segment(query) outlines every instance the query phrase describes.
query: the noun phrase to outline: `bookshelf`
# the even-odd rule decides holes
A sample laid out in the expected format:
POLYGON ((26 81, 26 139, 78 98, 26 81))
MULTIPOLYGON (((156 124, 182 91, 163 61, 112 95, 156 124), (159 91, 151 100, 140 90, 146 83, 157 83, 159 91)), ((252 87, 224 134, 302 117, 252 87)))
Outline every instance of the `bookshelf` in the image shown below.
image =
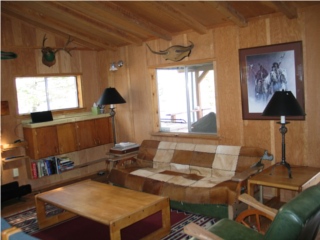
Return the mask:
MULTIPOLYGON (((67 172, 68 172, 93 165, 102 162, 104 162, 109 158, 105 157, 107 158, 103 158, 80 164, 74 165, 71 168, 63 170, 64 171, 56 171, 50 174, 44 175, 40 175, 39 177, 38 168, 38 163, 42 161, 43 160, 34 160, 28 159, 28 165, 31 166, 27 168, 27 173, 29 178, 33 180, 42 179, 40 178, 49 177, 58 174, 63 174, 67 172), (37 167, 37 175, 35 175, 35 169, 32 167, 36 165, 37 167)), ((41 166, 41 163, 40 164, 41 166)))

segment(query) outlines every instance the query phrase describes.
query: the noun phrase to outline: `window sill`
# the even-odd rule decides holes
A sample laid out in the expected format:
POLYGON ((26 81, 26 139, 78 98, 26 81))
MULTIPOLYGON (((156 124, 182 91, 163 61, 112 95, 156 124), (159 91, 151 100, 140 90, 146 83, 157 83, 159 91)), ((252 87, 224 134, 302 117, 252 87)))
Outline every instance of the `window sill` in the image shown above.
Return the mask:
POLYGON ((216 140, 220 140, 220 136, 219 136, 216 134, 208 134, 186 133, 182 133, 164 132, 153 132, 152 131, 151 136, 166 137, 186 138, 194 138, 205 139, 216 140))

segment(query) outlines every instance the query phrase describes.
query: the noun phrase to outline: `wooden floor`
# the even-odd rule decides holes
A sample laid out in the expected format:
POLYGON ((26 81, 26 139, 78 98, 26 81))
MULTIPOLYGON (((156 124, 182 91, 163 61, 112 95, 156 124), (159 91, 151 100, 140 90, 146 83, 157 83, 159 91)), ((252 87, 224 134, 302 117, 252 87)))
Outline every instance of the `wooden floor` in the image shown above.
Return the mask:
MULTIPOLYGON (((5 217, 31 208, 35 206, 35 202, 34 197, 38 192, 34 193, 32 193, 25 196, 22 199, 18 200, 14 200, 6 202, 5 204, 1 206, 1 217, 5 217)), ((105 175, 92 175, 92 176, 77 180, 80 181, 87 179, 90 179, 96 181, 103 182, 107 183, 107 176, 105 175)), ((71 181, 73 182, 69 182, 59 185, 55 186, 55 188, 74 183, 75 181, 71 181)), ((315 240, 320 240, 320 229, 318 233, 318 234, 315 240)), ((49 189, 45 189, 42 191, 47 191, 52 189, 54 188, 47 188, 49 189)), ((279 206, 274 205, 270 207, 278 208, 279 206)))

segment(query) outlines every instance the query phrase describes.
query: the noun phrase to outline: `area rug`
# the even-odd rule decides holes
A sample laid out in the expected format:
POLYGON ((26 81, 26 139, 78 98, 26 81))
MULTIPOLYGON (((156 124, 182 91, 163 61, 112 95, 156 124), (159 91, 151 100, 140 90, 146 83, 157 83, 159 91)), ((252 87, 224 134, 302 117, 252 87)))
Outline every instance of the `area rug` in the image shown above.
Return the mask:
MULTIPOLYGON (((98 240, 100 239, 109 240, 109 230, 107 226, 83 217, 77 217, 54 226, 39 231, 37 220, 35 207, 30 209, 4 218, 12 225, 20 228, 28 234, 43 240, 71 240, 75 239, 79 240, 92 239, 98 240)), ((184 226, 192 222, 196 223, 204 228, 208 228, 215 223, 217 219, 212 218, 171 209, 170 213, 171 217, 171 233, 162 240, 185 240, 190 238, 190 236, 186 235, 183 231, 184 226)), ((161 213, 159 212, 121 230, 121 236, 123 240, 136 240, 140 239, 161 227, 161 213)), ((64 211, 52 205, 46 204, 46 214, 49 216, 53 216, 64 211)))

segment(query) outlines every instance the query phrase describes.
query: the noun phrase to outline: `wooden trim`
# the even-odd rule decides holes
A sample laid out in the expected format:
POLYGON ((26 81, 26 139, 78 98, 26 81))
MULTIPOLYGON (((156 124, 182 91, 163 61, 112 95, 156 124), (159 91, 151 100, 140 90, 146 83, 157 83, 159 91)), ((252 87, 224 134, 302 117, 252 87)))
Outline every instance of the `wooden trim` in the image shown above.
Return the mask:
POLYGON ((213 58, 206 58, 202 59, 194 60, 182 61, 178 63, 176 62, 164 63, 155 65, 151 65, 147 66, 151 71, 151 69, 155 70, 157 68, 171 67, 182 66, 194 65, 204 63, 212 62, 214 67, 215 67, 215 61, 217 61, 213 58))
POLYGON ((183 133, 176 133, 158 132, 153 132, 149 134, 152 136, 166 137, 183 138, 193 138, 208 139, 217 140, 221 140, 221 137, 218 135, 201 134, 183 133))
POLYGON ((9 102, 7 101, 1 101, 1 116, 8 115, 10 114, 9 107, 9 102))

